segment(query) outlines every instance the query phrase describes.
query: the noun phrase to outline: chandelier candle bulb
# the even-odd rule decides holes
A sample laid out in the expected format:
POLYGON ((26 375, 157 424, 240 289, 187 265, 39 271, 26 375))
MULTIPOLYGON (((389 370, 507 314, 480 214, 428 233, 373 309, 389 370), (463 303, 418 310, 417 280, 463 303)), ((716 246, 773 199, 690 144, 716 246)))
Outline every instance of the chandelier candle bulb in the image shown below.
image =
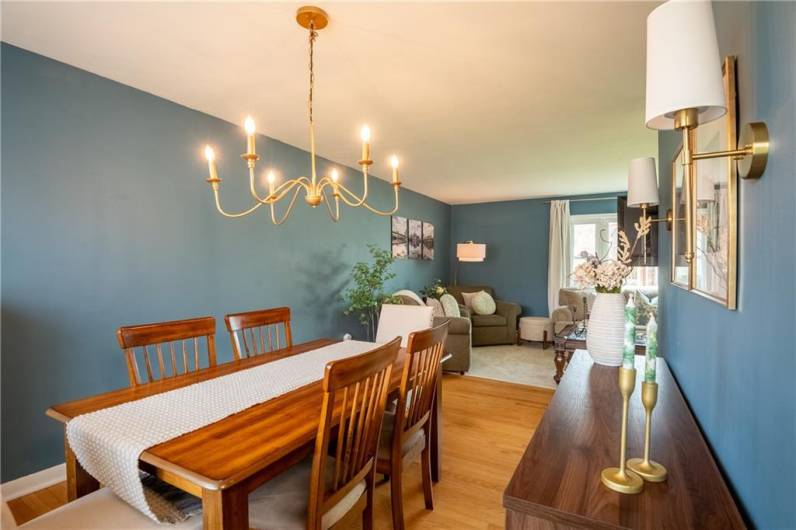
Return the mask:
POLYGON ((627 369, 634 368, 635 358, 635 333, 636 311, 634 296, 632 294, 628 297, 628 301, 624 308, 625 326, 623 353, 623 359, 622 366, 627 369))
POLYGON ((207 161, 208 162, 209 176, 212 179, 218 179, 218 175, 216 166, 215 161, 215 156, 214 151, 209 145, 205 147, 204 154, 207 161))
POLYGON ((255 134, 256 130, 255 123, 252 117, 248 116, 245 120, 244 124, 244 128, 246 132, 247 136, 247 155, 252 155, 256 154, 255 143, 255 134))
POLYGON ((657 324, 654 316, 651 316, 647 327, 646 347, 645 368, 645 382, 651 383, 655 383, 656 379, 657 357, 657 324))
POLYGON ((364 162, 370 160, 370 147, 371 131, 368 125, 364 125, 361 129, 360 133, 362 142, 362 161, 364 162))
POLYGON ((393 184, 399 183, 399 173, 398 175, 399 160, 396 155, 392 155, 391 159, 392 173, 392 180, 393 184))

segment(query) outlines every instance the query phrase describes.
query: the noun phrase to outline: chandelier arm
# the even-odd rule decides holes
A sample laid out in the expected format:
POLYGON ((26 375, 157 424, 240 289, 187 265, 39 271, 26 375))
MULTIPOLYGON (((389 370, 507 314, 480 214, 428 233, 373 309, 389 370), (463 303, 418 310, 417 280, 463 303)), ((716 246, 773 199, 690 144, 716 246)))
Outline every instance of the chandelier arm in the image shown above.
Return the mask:
POLYGON ((344 192, 339 195, 345 204, 351 207, 359 207, 365 205, 366 196, 359 197, 353 192, 347 188, 342 184, 338 183, 338 188, 344 192), (346 194, 352 198, 352 200, 346 199, 346 194))
POLYGON ((393 185, 394 191, 394 199, 395 201, 394 206, 391 210, 387 211, 382 211, 375 208, 371 206, 367 203, 363 202, 362 206, 363 206, 370 211, 375 214, 383 216, 387 216, 392 215, 398 211, 399 207, 399 185, 393 185))
MULTIPOLYGON (((356 207, 362 206, 365 202, 367 198, 368 194, 368 166, 364 164, 362 168, 363 178, 363 195, 353 203, 354 204, 346 202, 349 206, 356 207)), ((352 197, 357 197, 352 193, 352 197)))
POLYGON ((271 213, 271 219, 273 224, 277 225, 281 225, 286 221, 290 214, 293 208, 301 188, 296 188, 286 210, 280 220, 276 219, 275 207, 273 201, 270 205, 271 213))
POLYGON ((249 177, 250 183, 250 192, 253 198, 259 203, 265 204, 267 198, 261 198, 258 194, 255 188, 254 168, 249 169, 250 179, 249 177))
POLYGON ((259 202, 247 210, 237 213, 228 213, 221 207, 220 202, 219 189, 215 189, 213 190, 216 207, 219 213, 226 217, 231 218, 238 218, 243 217, 251 213, 261 206, 263 204, 259 202))
POLYGON ((338 222, 340 218, 340 213, 339 194, 334 194, 335 210, 333 213, 325 188, 320 190, 327 208, 329 215, 333 222, 338 222))

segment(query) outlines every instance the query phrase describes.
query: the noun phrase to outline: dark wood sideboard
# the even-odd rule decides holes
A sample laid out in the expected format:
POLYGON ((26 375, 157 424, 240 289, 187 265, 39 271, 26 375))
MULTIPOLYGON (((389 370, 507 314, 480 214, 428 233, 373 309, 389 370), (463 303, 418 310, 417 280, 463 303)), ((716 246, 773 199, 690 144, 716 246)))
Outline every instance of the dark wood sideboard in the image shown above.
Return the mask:
MULTIPOLYGON (((643 492, 636 495, 623 495, 608 489, 601 482, 600 475, 602 468, 618 465, 621 410, 621 399, 618 388, 618 369, 594 365, 586 351, 578 350, 574 354, 559 387, 504 493, 503 502, 506 512, 506 528, 510 530, 591 528, 606 529, 732 529, 746 527, 733 499, 668 367, 661 359, 658 370, 659 396, 653 415, 652 458, 667 467, 670 477, 663 483, 645 483, 643 492)), ((637 385, 631 400, 628 428, 628 458, 642 456, 644 411, 640 399, 644 357, 636 357, 637 385)))

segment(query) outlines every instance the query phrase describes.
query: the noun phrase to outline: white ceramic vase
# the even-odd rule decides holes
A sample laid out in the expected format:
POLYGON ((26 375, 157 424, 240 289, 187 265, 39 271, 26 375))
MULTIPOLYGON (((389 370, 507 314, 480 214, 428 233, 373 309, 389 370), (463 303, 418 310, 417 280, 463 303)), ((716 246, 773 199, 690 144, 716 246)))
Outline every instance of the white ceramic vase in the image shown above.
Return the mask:
POLYGON ((598 293, 594 302, 588 322, 587 338, 586 343, 588 351, 595 363, 608 366, 618 366, 622 365, 624 338, 624 311, 625 299, 622 293, 598 293))

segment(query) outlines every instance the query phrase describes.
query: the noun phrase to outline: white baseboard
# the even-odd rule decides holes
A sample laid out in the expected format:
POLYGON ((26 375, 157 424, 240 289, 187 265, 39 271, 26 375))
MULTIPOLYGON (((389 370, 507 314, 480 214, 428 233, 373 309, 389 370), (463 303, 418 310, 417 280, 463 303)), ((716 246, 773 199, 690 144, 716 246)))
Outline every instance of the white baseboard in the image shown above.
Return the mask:
POLYGON ((6 501, 14 499, 35 492, 66 480, 65 464, 63 463, 2 484, 2 498, 6 501))

